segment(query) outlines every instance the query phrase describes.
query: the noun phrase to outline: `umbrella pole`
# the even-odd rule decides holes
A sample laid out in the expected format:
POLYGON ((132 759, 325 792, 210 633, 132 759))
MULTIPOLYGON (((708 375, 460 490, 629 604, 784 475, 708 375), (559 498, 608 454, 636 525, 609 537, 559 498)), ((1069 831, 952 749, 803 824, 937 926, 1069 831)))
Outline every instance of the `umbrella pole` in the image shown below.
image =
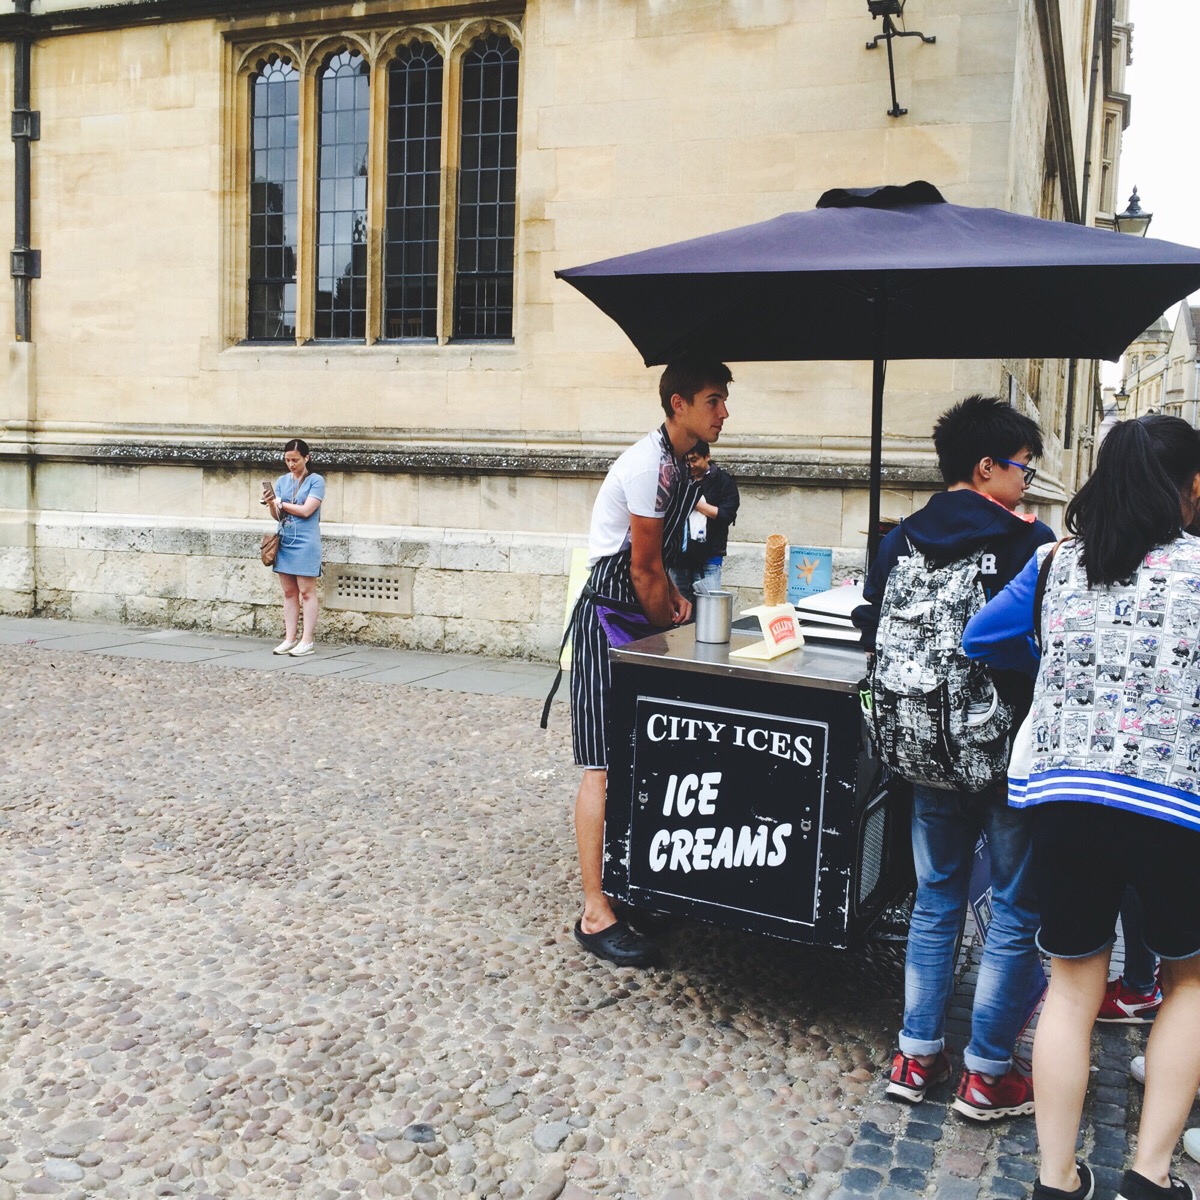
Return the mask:
POLYGON ((884 381, 886 364, 884 360, 876 358, 873 364, 869 482, 869 500, 867 570, 874 563, 880 540, 880 512, 882 477, 882 434, 884 381))

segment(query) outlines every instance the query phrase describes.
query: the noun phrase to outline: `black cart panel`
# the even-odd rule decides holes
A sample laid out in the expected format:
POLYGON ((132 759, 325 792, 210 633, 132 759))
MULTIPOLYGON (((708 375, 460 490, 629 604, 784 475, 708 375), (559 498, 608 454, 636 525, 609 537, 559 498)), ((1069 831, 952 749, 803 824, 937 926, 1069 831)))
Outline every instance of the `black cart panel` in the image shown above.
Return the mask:
MULTIPOLYGON (((613 651, 613 707, 605 833, 605 889, 632 904, 813 944, 844 946, 864 935, 881 912, 911 885, 907 787, 887 785, 863 738, 857 684, 866 667, 861 650, 842 647, 806 647, 775 662, 749 665, 727 658, 730 647, 696 644, 690 626, 613 651)), ((733 646, 752 640, 735 632, 733 646)))

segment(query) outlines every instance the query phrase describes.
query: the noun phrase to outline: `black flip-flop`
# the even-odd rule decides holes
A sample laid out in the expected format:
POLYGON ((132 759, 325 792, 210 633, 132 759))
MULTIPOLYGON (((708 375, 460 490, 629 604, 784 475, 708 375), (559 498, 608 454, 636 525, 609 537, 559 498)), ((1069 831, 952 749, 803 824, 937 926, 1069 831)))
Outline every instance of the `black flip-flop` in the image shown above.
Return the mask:
POLYGON ((577 921, 574 928, 575 939, 588 951, 619 966, 646 967, 655 965, 661 961, 661 953, 655 944, 633 929, 624 920, 618 920, 613 924, 591 935, 582 930, 581 921, 577 921))

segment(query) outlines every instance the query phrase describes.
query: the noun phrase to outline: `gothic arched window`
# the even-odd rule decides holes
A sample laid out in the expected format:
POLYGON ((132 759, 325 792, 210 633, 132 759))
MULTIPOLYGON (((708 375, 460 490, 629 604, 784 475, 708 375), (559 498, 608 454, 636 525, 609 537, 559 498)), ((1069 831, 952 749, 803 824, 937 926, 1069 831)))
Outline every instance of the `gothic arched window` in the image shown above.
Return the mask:
POLYGON ((435 338, 437 334, 442 152, 442 112, 443 60, 432 45, 415 41, 400 50, 389 67, 387 147, 386 222, 384 261, 384 336, 390 338, 435 338))
POLYGON ((454 317, 455 338, 508 338, 512 335, 519 54, 508 38, 494 34, 474 42, 463 58, 454 317))
POLYGON ((260 64, 251 79, 251 164, 249 210, 248 333, 250 339, 293 340, 296 335, 296 293, 297 217, 299 73, 291 63, 274 55, 260 64))
POLYGON ((359 52, 345 49, 331 56, 318 75, 317 256, 314 336, 319 339, 362 339, 366 337, 367 285, 367 201, 369 130, 369 67, 359 52))

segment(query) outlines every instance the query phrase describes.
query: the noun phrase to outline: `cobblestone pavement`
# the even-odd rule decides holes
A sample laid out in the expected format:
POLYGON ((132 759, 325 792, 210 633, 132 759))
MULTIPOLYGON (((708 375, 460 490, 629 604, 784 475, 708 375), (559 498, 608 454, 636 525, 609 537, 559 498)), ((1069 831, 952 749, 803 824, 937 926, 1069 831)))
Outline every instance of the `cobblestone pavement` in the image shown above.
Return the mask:
MULTIPOLYGON (((983 1130, 946 1115, 947 1088, 913 1111, 883 1101, 880 1074, 888 1061, 901 1001, 900 955, 888 945, 853 953, 817 951, 690 924, 672 932, 668 967, 646 972, 614 969, 579 952, 571 937, 576 891, 570 804, 576 782, 565 714, 541 732, 533 697, 467 693, 354 677, 241 670, 46 645, 0 645, 0 846, 0 1200, 27 1195, 112 1198, 343 1197, 713 1198, 937 1195, 955 1200, 1024 1194, 1032 1177, 1032 1121, 983 1130)), ((1106 1030, 1090 1110, 1089 1157, 1111 1186, 1124 1152, 1126 1066, 1141 1033, 1106 1030)))

